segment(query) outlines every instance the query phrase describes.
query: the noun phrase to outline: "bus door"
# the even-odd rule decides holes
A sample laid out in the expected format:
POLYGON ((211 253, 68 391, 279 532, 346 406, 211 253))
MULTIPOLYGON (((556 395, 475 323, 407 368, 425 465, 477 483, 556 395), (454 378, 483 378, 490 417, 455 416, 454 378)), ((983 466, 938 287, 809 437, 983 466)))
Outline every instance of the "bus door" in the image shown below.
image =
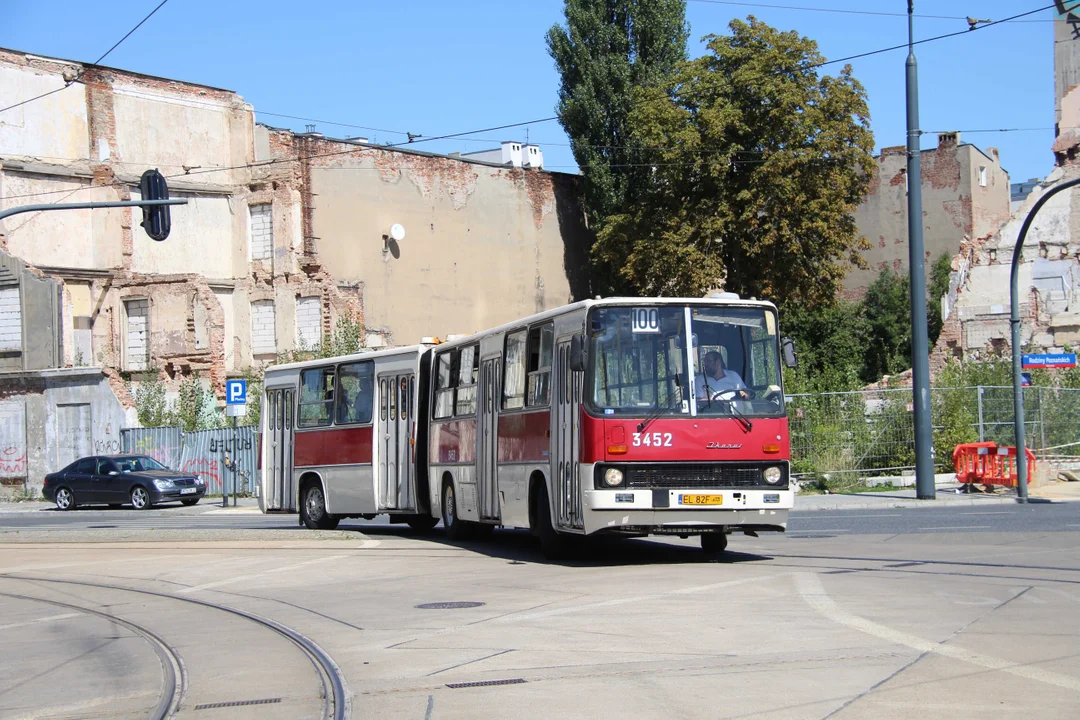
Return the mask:
POLYGON ((552 476, 555 482, 557 520, 561 527, 583 528, 578 455, 579 446, 576 408, 580 391, 580 377, 569 368, 570 344, 568 340, 559 342, 556 347, 556 355, 553 400, 554 408, 553 419, 552 476))
POLYGON ((413 374, 381 376, 379 381, 380 399, 380 420, 382 424, 382 443, 379 465, 379 509, 392 510, 407 510, 414 508, 414 499, 412 490, 413 478, 414 415, 416 410, 414 396, 415 378, 413 374))
POLYGON ((296 509, 291 470, 292 462, 292 411, 291 406, 293 395, 293 390, 268 390, 267 395, 267 431, 266 442, 268 442, 267 459, 267 466, 264 471, 267 480, 265 501, 267 510, 292 511, 296 509))
POLYGON ((500 400, 499 395, 501 387, 500 378, 502 363, 501 358, 496 357, 482 361, 480 369, 480 391, 477 440, 477 457, 476 472, 479 507, 479 515, 481 519, 499 519, 501 514, 498 496, 498 468, 497 457, 498 443, 497 430, 498 411, 500 400))

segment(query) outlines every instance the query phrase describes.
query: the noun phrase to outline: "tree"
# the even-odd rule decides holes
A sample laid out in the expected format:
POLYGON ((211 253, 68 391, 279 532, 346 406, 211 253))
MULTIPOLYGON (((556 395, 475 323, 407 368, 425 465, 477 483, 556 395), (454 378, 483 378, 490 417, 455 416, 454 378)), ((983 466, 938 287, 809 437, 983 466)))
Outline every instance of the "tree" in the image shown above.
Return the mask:
POLYGON ((868 288, 863 301, 864 312, 868 325, 868 331, 863 371, 863 379, 867 382, 875 382, 885 375, 892 375, 911 367, 910 281, 906 276, 902 277, 886 267, 868 288))
POLYGON ((867 246, 856 227, 853 213, 868 191, 873 144, 865 91, 846 66, 836 77, 820 76, 814 67, 824 61, 814 42, 793 32, 781 32, 753 18, 730 23, 731 36, 709 36, 706 56, 681 64, 667 87, 638 87, 629 120, 629 144, 648 150, 650 179, 599 232, 594 254, 599 263, 617 267, 623 281, 635 292, 648 295, 697 295, 717 284, 739 294, 816 304, 829 304, 839 289, 849 263, 862 264, 858 251, 867 246))
POLYGON ((952 271, 950 254, 943 253, 934 263, 931 269, 930 280, 928 286, 928 333, 930 347, 934 346, 941 332, 943 326, 942 313, 942 298, 949 293, 950 275, 952 271))
MULTIPOLYGON (((663 84, 686 55, 685 0, 653 0, 644 3, 633 0, 565 0, 566 26, 555 25, 547 32, 547 46, 561 77, 557 115, 570 140, 574 156, 584 175, 584 206, 588 225, 594 230, 601 229, 609 216, 620 212, 632 187, 648 180, 647 168, 636 167, 641 161, 641 153, 627 147, 632 143, 628 124, 636 88, 663 84)), ((607 293, 616 290, 620 277, 610 268, 598 275, 599 287, 607 293)))
POLYGON ((840 300, 830 305, 812 308, 793 303, 786 307, 781 319, 784 334, 793 338, 798 352, 799 367, 791 371, 786 371, 785 387, 789 393, 823 392, 851 390, 860 387, 865 354, 865 342, 870 330, 861 304, 853 301, 840 300))

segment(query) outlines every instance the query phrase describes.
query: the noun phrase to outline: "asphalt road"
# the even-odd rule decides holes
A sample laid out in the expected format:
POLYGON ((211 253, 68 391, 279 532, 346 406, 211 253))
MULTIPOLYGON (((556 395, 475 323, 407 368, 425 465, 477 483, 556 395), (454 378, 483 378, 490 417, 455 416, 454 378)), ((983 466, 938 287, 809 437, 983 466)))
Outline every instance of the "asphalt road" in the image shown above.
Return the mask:
MULTIPOLYGON (((1080 531, 1080 502, 1020 505, 997 505, 986 507, 911 508, 878 510, 834 510, 791 513, 787 537, 798 538, 867 534, 954 533, 979 532, 1059 532, 1080 531)), ((62 513, 45 506, 34 512, 0 513, 0 532, 15 530, 171 529, 294 529, 298 527, 297 515, 263 515, 246 507, 242 513, 232 509, 221 511, 213 506, 206 505, 195 508, 165 507, 145 511, 87 508, 62 513)), ((371 521, 353 519, 343 520, 338 529, 356 528, 364 531, 376 531, 381 527, 391 527, 384 516, 371 521)))
POLYGON ((691 537, 589 542, 570 562, 547 563, 525 531, 498 531, 489 542, 449 543, 440 531, 418 538, 406 526, 347 521, 333 534, 297 530, 296 518, 206 507, 58 512, 38 508, 0 514, 0 718, 146 718, 153 707, 173 702, 178 720, 321 718, 340 695, 350 718, 658 718, 816 720, 1076 718, 1080 691, 1080 503, 795 512, 788 535, 734 536, 724 558, 711 563, 691 537), (280 631, 291 630, 315 643, 332 662, 318 666, 280 631))

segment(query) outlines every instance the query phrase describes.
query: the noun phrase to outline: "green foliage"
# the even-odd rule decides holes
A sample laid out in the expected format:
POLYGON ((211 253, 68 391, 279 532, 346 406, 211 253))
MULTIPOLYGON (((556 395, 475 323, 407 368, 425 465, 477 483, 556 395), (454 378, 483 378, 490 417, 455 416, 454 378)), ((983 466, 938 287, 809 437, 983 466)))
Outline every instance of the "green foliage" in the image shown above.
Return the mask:
POLYGON ((646 163, 651 178, 599 232, 593 255, 597 263, 617 268, 625 286, 641 295, 699 295, 715 285, 744 295, 819 304, 833 301, 849 262, 861 263, 858 251, 866 245, 855 225, 854 212, 868 191, 869 178, 862 168, 871 166, 873 143, 865 91, 846 66, 836 77, 820 76, 812 66, 824 61, 814 42, 793 32, 781 32, 751 17, 748 22, 732 21, 730 36, 709 36, 706 56, 680 64, 668 87, 638 87, 630 120, 630 144, 650 150, 646 163))
MULTIPOLYGON (((653 0, 644 3, 631 0, 565 0, 565 26, 554 25, 546 35, 548 50, 561 76, 557 113, 561 124, 570 139, 575 159, 584 173, 584 204, 587 221, 594 230, 602 228, 608 217, 619 212, 629 198, 638 194, 638 187, 650 181, 648 169, 641 166, 642 152, 631 148, 630 116, 636 88, 664 85, 678 64, 685 59, 688 30, 685 21, 685 0, 653 0)), ((610 294, 619 279, 609 267, 601 289, 610 294)))
POLYGON ((862 375, 864 382, 873 382, 885 375, 893 375, 911 367, 910 281, 889 269, 884 269, 867 290, 863 303, 863 312, 869 326, 862 375))
POLYGON ((934 263, 931 269, 928 287, 928 307, 927 311, 929 343, 933 346, 940 335, 943 323, 942 318, 942 298, 949 293, 950 276, 952 269, 950 256, 946 253, 941 255, 934 263))
POLYGON ((346 314, 338 318, 333 332, 328 336, 324 336, 319 346, 312 348, 300 348, 279 353, 276 360, 278 364, 333 357, 357 352, 364 345, 365 335, 365 327, 354 316, 346 314))
POLYGON ((859 387, 864 355, 865 339, 868 333, 868 325, 859 303, 842 300, 815 310, 791 302, 782 316, 784 332, 795 340, 800 366, 793 370, 785 369, 785 385, 788 393, 806 393, 849 390, 859 387))
POLYGON ((177 400, 168 402, 166 384, 155 375, 153 379, 142 382, 134 392, 134 400, 140 424, 144 427, 158 427, 179 426, 186 432, 215 428, 222 426, 222 417, 218 411, 215 397, 196 374, 182 378, 179 386, 177 400))

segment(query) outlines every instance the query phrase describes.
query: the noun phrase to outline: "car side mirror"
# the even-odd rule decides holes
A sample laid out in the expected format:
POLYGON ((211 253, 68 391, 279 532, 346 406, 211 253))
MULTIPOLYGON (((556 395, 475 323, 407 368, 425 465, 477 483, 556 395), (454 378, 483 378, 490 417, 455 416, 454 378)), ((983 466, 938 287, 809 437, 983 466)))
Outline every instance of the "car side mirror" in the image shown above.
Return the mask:
POLYGON ((108 475, 113 476, 115 476, 119 474, 118 472, 114 470, 109 472, 108 475))
POLYGON ((585 344, 585 337, 583 333, 578 333, 572 336, 571 341, 569 364, 570 370, 577 372, 581 372, 586 369, 587 361, 587 352, 585 344))
POLYGON ((786 337, 781 339, 781 346, 784 364, 789 368, 796 368, 798 364, 794 340, 790 337, 786 337))

